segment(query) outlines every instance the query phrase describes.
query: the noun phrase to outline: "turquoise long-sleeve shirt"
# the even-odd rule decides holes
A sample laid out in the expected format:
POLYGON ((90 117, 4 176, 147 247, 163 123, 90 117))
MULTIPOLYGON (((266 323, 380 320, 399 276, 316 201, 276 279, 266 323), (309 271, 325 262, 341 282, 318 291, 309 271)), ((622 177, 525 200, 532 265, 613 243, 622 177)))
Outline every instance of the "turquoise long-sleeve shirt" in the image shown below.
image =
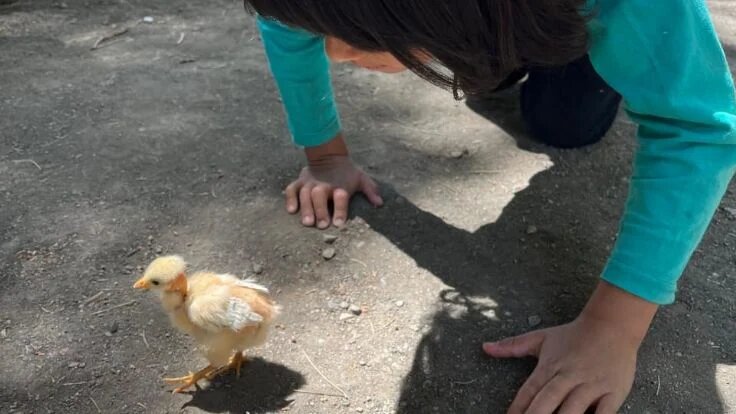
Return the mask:
MULTIPOLYGON (((638 143, 628 197, 617 241, 601 277, 608 282, 651 302, 665 304, 674 300, 678 280, 707 227, 736 169, 736 102, 733 83, 725 57, 703 0, 669 0, 665 4, 649 0, 592 0, 595 12, 589 26, 592 37, 590 57, 595 69, 606 82, 623 96, 627 113, 638 125, 638 143)), ((317 146, 333 138, 340 131, 340 121, 333 95, 323 37, 259 18, 259 25, 271 69, 281 94, 294 142, 302 146, 317 146)))

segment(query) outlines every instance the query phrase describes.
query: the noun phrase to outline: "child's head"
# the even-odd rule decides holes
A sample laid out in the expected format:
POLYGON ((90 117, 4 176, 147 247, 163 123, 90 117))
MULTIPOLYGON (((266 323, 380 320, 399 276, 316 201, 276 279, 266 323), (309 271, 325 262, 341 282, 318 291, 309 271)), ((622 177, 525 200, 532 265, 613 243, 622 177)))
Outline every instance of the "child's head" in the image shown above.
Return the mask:
POLYGON ((573 60, 587 53, 588 35, 585 16, 580 14, 587 0, 245 0, 246 7, 262 16, 327 37, 327 48, 331 58, 386 72, 395 72, 407 68, 435 84, 472 94, 490 91, 512 71, 522 66, 558 66, 573 60))

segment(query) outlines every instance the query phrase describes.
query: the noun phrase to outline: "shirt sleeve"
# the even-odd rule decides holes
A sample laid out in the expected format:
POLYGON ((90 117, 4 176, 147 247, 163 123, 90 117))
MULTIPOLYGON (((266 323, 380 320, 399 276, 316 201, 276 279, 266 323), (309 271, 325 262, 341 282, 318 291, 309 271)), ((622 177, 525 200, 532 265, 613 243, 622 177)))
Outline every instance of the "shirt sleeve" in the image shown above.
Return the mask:
POLYGON ((258 17, 257 23, 260 31, 270 68, 282 98, 289 129, 295 144, 306 147, 318 146, 335 137, 341 129, 337 107, 334 99, 329 70, 329 62, 326 56, 323 37, 289 27, 278 22, 258 17))
POLYGON ((736 102, 733 83, 725 57, 703 0, 668 0, 666 8, 659 2, 648 0, 599 0, 591 28, 593 42, 590 54, 594 67, 609 84, 623 95, 628 114, 638 125, 638 147, 635 157, 629 193, 617 241, 602 277, 610 283, 654 303, 665 304, 674 301, 677 282, 695 248, 700 241, 736 169, 736 102))

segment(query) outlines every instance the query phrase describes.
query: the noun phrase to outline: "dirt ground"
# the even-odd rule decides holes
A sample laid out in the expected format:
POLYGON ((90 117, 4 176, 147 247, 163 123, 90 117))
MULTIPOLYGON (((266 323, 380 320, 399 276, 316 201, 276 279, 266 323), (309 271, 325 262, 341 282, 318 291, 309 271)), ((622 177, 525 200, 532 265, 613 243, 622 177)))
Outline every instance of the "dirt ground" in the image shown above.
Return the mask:
MULTIPOLYGON (((573 319, 595 284, 613 240, 626 193, 635 126, 622 116, 602 143, 579 151, 557 151, 529 142, 520 126, 516 90, 497 96, 491 110, 476 110, 410 75, 386 76, 336 66, 334 78, 346 132, 355 158, 382 182, 386 207, 376 210, 358 198, 347 229, 322 232, 303 228, 283 210, 281 190, 298 172, 304 159, 288 138, 280 105, 252 20, 238 2, 219 0, 192 2, 125 0, 1 0, 0 5, 0 404, 1 413, 275 413, 501 413, 533 366, 533 361, 492 361, 480 354, 481 342, 573 319), (161 376, 180 375, 205 364, 188 339, 171 328, 156 299, 130 288, 143 266, 161 253, 181 253, 195 268, 256 276, 271 287, 285 311, 267 346, 255 351, 240 380, 229 374, 191 394, 171 395, 161 376), (349 315, 346 305, 361 306, 361 316, 349 315), (324 233, 339 236, 332 247, 323 240, 324 233), (321 256, 328 246, 337 252, 331 261, 321 256)), ((623 413, 736 413, 736 187, 732 187, 682 281, 677 303, 661 310, 642 349, 634 387, 623 413)), ((732 64, 736 69, 736 2, 714 0, 709 3, 732 64)))

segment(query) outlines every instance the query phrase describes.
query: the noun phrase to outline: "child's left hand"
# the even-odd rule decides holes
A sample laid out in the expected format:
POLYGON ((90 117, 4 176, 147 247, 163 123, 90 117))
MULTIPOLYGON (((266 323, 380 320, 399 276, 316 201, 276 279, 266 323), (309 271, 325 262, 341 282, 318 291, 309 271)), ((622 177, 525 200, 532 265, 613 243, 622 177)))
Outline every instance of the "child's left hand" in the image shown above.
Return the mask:
POLYGON ((491 343, 483 344, 484 351, 492 357, 501 358, 534 356, 538 358, 538 365, 518 392, 508 411, 509 414, 553 414, 583 414, 591 407, 596 407, 596 414, 615 414, 625 400, 632 386, 636 367, 637 353, 657 306, 643 301, 615 288, 602 282, 585 310, 571 323, 537 331, 491 343), (626 295, 633 299, 631 307, 616 314, 612 309, 627 303, 626 295))

